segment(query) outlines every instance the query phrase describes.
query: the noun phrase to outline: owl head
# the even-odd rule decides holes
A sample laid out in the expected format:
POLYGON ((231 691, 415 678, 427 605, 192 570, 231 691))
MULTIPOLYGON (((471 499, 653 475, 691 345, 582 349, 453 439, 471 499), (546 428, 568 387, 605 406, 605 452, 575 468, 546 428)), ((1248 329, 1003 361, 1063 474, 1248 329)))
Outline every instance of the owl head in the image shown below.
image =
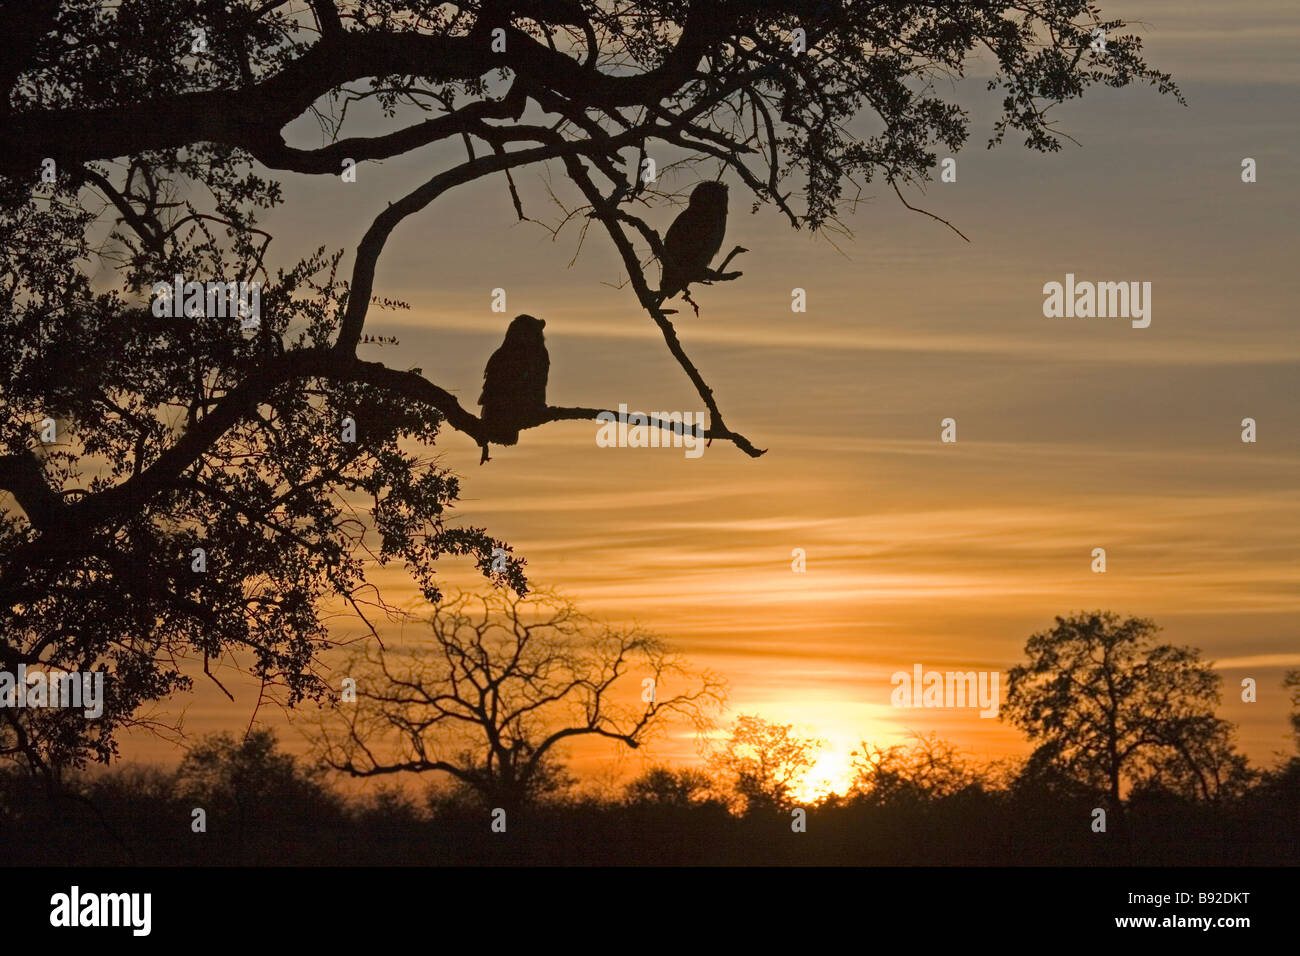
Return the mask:
POLYGON ((527 341, 533 341, 542 339, 543 335, 542 331, 545 325, 545 321, 526 314, 521 314, 512 320, 506 334, 506 340, 527 341))
POLYGON ((693 190, 690 197, 690 206, 705 209, 726 209, 728 197, 728 187, 723 183, 715 181, 708 181, 698 184, 693 190))

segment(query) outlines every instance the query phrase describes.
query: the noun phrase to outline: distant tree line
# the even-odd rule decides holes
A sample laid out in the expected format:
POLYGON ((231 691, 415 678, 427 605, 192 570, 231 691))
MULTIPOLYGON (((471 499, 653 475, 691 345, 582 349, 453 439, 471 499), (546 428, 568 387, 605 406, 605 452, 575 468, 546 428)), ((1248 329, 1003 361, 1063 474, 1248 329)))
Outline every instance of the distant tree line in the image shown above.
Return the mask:
POLYGON ((790 811, 756 800, 738 810, 737 799, 752 800, 756 782, 691 768, 652 766, 618 791, 599 794, 570 788, 537 801, 524 820, 508 819, 505 832, 491 832, 489 810, 464 784, 429 786, 421 796, 393 786, 366 796, 346 797, 328 783, 319 769, 278 751, 270 733, 256 730, 241 741, 227 734, 204 739, 176 769, 129 766, 80 778, 73 795, 51 802, 35 777, 9 772, 0 777, 0 851, 11 864, 139 865, 626 864, 1279 865, 1300 863, 1300 755, 1253 775, 1249 786, 1216 803, 1157 786, 1130 793, 1124 831, 1092 832, 1093 795, 1028 763, 980 768, 934 737, 861 753, 852 791, 807 806, 805 832, 794 832, 790 811), (207 832, 193 832, 193 810, 204 807, 207 832))
POLYGON ((397 669, 370 654, 372 717, 322 723, 316 759, 285 755, 266 730, 206 737, 173 770, 133 766, 70 777, 52 793, 42 776, 14 768, 0 776, 0 850, 13 863, 144 864, 466 864, 470 863, 1271 865, 1300 863, 1300 670, 1286 674, 1297 750, 1270 768, 1252 768, 1234 746, 1231 725, 1215 716, 1219 678, 1196 650, 1157 643, 1153 622, 1100 612, 1063 618, 1027 642, 1028 663, 1012 669, 1004 715, 1036 744, 1025 759, 980 764, 934 735, 891 746, 862 743, 848 792, 810 799, 799 790, 821 743, 755 715, 741 715, 701 767, 652 765, 619 789, 582 787, 547 742, 567 729, 604 728, 603 736, 636 748, 666 700, 707 727, 703 706, 722 699, 716 675, 694 678, 661 642, 638 631, 612 632, 576 615, 568 604, 545 595, 532 598, 552 616, 523 618, 523 602, 508 597, 476 616, 467 598, 445 607, 438 637, 420 669, 397 669), (617 709, 606 698, 631 653, 645 653, 689 690, 617 709), (372 767, 438 771, 422 791, 388 785, 366 796, 345 796, 330 782, 329 768, 367 777, 372 767), (497 716, 493 721, 460 720, 450 765, 414 730, 460 708, 497 716), (569 723, 530 724, 521 717, 546 706, 569 714, 569 723), (474 659, 459 670, 437 671, 465 655, 474 659), (548 755, 528 775, 521 771, 538 752, 548 755), (401 757, 413 748, 423 754, 423 767, 401 757), (527 778, 528 786, 509 791, 500 782, 527 778), (489 693, 464 693, 466 682, 489 693))

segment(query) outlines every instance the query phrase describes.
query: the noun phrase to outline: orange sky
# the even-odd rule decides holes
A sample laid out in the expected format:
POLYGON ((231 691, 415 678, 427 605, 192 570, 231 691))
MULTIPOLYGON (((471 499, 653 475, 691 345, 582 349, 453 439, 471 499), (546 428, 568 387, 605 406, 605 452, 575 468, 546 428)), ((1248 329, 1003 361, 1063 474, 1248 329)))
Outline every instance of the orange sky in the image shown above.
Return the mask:
MULTIPOLYGON (((730 678, 730 716, 754 712, 826 738, 841 757, 861 738, 887 743, 932 729, 982 758, 1025 752, 1018 731, 968 710, 894 710, 889 675, 920 663, 932 668, 1003 671, 1019 662, 1025 639, 1059 614, 1100 607, 1156 619, 1169 641, 1200 646, 1225 676, 1222 715, 1240 723, 1240 743, 1257 764, 1290 747, 1281 672, 1300 665, 1297 535, 1300 519, 1295 287, 1297 20, 1282 2, 1196 3, 1106 3, 1106 13, 1144 21, 1150 61, 1175 71, 1190 107, 1146 89, 1097 92, 1056 112, 1081 144, 1047 157, 1012 144, 985 151, 992 106, 978 79, 953 88, 974 116, 970 146, 958 155, 958 180, 909 197, 961 227, 970 244, 873 186, 838 246, 790 230, 769 210, 753 215, 735 183, 727 243, 752 250, 734 262, 742 280, 699 290, 701 316, 677 315, 682 342, 714 389, 730 425, 770 452, 757 461, 718 441, 695 461, 678 449, 597 448, 595 423, 563 423, 531 431, 480 469, 472 441, 448 431, 439 446, 445 464, 465 476, 459 520, 486 527, 527 557, 533 581, 563 589, 589 614, 640 623, 667 636, 692 660, 730 678), (1152 325, 1134 330, 1125 319, 1044 319, 1042 286, 1070 272, 1080 279, 1152 282, 1152 325), (939 443, 940 419, 957 419, 958 443, 939 443), (1259 681, 1259 703, 1239 701, 1243 676, 1259 681), (1257 419, 1259 443, 1240 442, 1241 418, 1257 419), (808 313, 791 314, 791 288, 807 289, 808 313), (1258 183, 1240 182, 1241 158, 1258 160, 1258 183), (1094 547, 1107 549, 1107 574, 1089 571, 1094 547), (806 550, 807 573, 791 572, 792 548, 806 550)), ((378 271, 375 294, 412 302, 410 313, 373 312, 367 332, 400 336, 400 346, 362 346, 363 357, 422 370, 472 408, 485 362, 514 313, 546 318, 552 404, 694 411, 703 407, 629 290, 612 288, 622 274, 611 246, 594 228, 574 266, 575 232, 554 241, 538 227, 516 223, 502 180, 455 192, 397 229, 378 271), (490 312, 490 290, 507 289, 508 315, 490 312)), ((323 243, 352 249, 371 217, 438 167, 438 152, 361 167, 357 184, 289 177, 286 205, 269 219, 282 262, 323 243)), ((253 701, 246 689, 234 705, 209 686, 184 701, 187 733, 246 727, 253 701)), ((550 215, 536 170, 517 177, 533 216, 550 215)), ((129 758, 174 759, 173 749, 137 736, 123 750, 129 758)), ((693 758, 690 739, 668 739, 657 756, 693 758)), ((403 601, 409 581, 387 572, 390 600, 403 601)), ((466 568, 447 561, 448 582, 470 583, 466 568)), ((662 232, 676 211, 666 207, 651 217, 662 232)), ((604 752, 577 755, 593 771, 604 752)))

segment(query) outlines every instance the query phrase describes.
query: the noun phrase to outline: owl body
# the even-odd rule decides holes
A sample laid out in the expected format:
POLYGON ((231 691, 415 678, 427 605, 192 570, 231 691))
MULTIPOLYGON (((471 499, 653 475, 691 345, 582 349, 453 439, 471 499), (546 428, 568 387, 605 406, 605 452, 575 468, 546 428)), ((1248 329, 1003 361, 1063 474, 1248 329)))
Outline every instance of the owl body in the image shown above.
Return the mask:
POLYGON ((704 182, 694 188, 687 208, 674 220, 665 237, 660 294, 666 300, 685 290, 690 283, 705 278, 710 264, 721 248, 726 228, 728 190, 725 184, 717 182, 704 182))
POLYGON ((511 322, 501 346, 492 354, 485 368, 483 388, 478 399, 486 438, 495 444, 512 445, 517 443, 519 428, 538 422, 545 410, 549 358, 543 335, 544 321, 528 315, 519 315, 511 322))

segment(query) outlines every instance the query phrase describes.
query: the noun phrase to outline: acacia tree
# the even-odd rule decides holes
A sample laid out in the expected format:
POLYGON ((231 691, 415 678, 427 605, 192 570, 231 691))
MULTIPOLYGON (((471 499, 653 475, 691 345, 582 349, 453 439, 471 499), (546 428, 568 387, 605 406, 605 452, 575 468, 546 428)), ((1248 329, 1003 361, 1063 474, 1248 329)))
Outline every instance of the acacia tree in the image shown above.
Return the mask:
POLYGON ((579 739, 607 740, 636 750, 675 720, 707 730, 713 710, 723 702, 724 683, 711 672, 693 675, 658 637, 638 629, 619 629, 595 623, 554 593, 535 590, 524 598, 504 589, 478 594, 461 592, 438 603, 429 621, 430 641, 402 651, 373 642, 362 646, 344 670, 356 683, 356 700, 325 711, 314 740, 326 765, 359 778, 403 773, 443 772, 474 791, 488 806, 518 809, 555 790, 564 779, 559 748, 579 739))
POLYGON ((1213 799, 1240 786, 1246 763, 1232 745, 1232 725, 1216 716, 1220 678, 1196 649, 1156 643, 1157 626, 1150 620, 1099 612, 1057 618, 1054 629, 1032 635, 1025 645, 1029 662, 1011 669, 1003 715, 1037 744, 1029 762, 1036 767, 1051 767, 1108 798, 1114 814, 1122 813, 1121 793, 1127 785, 1169 786, 1204 799, 1213 799))
MULTIPOLYGON (((467 555, 488 575, 496 542, 484 531, 447 522, 459 482, 424 453, 450 427, 488 451, 482 422, 422 371, 359 358, 370 309, 393 305, 375 292, 376 263, 399 227, 450 190, 498 176, 522 219, 527 215, 512 173, 547 166, 577 222, 601 225, 620 255, 632 291, 709 410, 708 435, 755 457, 761 450, 728 424, 705 378, 692 362, 642 268, 659 249, 667 187, 645 181, 643 159, 656 158, 662 182, 685 182, 701 162, 782 211, 793 227, 823 228, 874 179, 895 192, 927 179, 938 147, 956 151, 970 131, 966 111, 938 95, 932 80, 957 75, 976 54, 986 58, 1003 102, 989 145, 1014 132, 1033 150, 1060 148, 1049 110, 1093 86, 1148 82, 1176 94, 1169 78, 1144 64, 1140 40, 1083 0, 881 3, 811 0, 308 0, 0 0, 0 117, 7 135, 0 156, 0 484, 0 663, 106 670, 110 697, 104 717, 92 723, 63 711, 4 712, 0 749, 52 774, 63 764, 112 757, 116 728, 217 660, 247 667, 286 705, 322 691, 314 665, 329 636, 321 610, 344 602, 362 622, 388 609, 365 575, 370 562, 402 561, 430 601, 439 598, 433 566, 440 555, 467 555), (334 180, 347 164, 387 159, 451 140, 466 150, 405 196, 380 195, 350 258, 324 248, 280 255, 258 217, 282 198, 275 176, 284 170, 334 180), (173 279, 263 283, 259 324, 247 333, 227 316, 158 317, 149 305, 153 283, 173 279), (285 126, 310 114, 329 138, 314 148, 285 141, 285 126), (393 124, 385 133, 355 135, 357 104, 375 105, 393 124), (357 442, 339 441, 341 418, 356 421, 357 442)), ((536 423, 598 417, 613 401, 589 407, 548 407, 536 423)), ((501 583, 524 588, 522 559, 510 558, 501 583)))

